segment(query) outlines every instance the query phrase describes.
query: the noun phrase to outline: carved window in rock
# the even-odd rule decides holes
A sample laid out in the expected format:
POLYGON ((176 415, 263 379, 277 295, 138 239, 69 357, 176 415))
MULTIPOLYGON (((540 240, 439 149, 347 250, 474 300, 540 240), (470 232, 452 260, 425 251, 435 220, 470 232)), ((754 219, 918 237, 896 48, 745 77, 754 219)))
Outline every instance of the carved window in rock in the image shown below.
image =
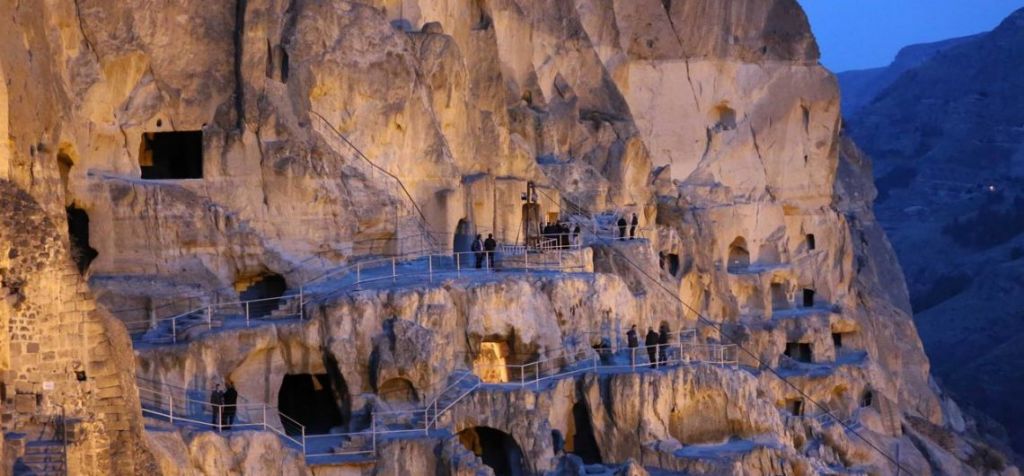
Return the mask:
POLYGON ((813 307, 815 303, 815 291, 812 289, 803 289, 803 299, 802 301, 803 307, 808 308, 813 307))
POLYGON ((738 273, 747 269, 750 264, 750 256, 745 239, 742 237, 738 237, 730 244, 728 253, 727 270, 730 273, 738 273))
POLYGON ((503 383, 509 381, 507 365, 507 361, 509 354, 509 348, 507 342, 495 342, 482 342, 480 345, 480 350, 473 362, 474 373, 485 383, 503 383))
POLYGON ((147 132, 143 134, 139 156, 139 163, 141 171, 141 178, 149 180, 182 179, 199 179, 203 177, 203 131, 172 131, 170 132, 147 132))
POLYGON ((98 252, 90 245, 90 220, 86 211, 70 205, 66 210, 69 237, 72 258, 81 274, 85 274, 94 259, 98 256, 98 252))
POLYGON ((419 400, 418 395, 413 385, 408 379, 402 378, 392 378, 381 384, 378 390, 378 394, 381 399, 389 403, 402 405, 407 404, 416 404, 419 400))
POLYGON ((816 249, 816 242, 815 235, 813 234, 807 234, 805 237, 806 246, 808 251, 812 251, 816 249))
POLYGON ((786 401, 786 406, 787 410, 794 416, 804 416, 804 399, 791 399, 786 401))
POLYGON ((870 389, 866 389, 863 393, 859 402, 861 407, 869 407, 872 405, 874 398, 874 392, 870 389))
POLYGON ((784 353, 787 357, 799 362, 808 363, 812 362, 813 358, 812 345, 808 343, 788 342, 786 346, 784 353))

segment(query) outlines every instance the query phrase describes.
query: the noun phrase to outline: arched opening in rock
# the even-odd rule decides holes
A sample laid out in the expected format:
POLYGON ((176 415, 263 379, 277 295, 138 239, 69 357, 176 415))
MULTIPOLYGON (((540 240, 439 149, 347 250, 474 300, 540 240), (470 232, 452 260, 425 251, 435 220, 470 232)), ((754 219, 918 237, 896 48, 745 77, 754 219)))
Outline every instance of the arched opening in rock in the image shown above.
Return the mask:
POLYGON ((673 254, 671 253, 667 255, 668 269, 669 273, 677 277, 679 276, 680 268, 680 259, 678 254, 673 254))
POLYGON ((139 161, 142 179, 197 179, 203 177, 203 131, 172 131, 170 132, 147 132, 143 134, 140 148, 139 161))
POLYGON ((71 169, 73 165, 73 160, 63 151, 57 154, 58 165, 62 188, 62 191, 64 195, 66 205, 71 205, 71 200, 69 186, 69 178, 71 169))
POLYGON ((256 318, 268 316, 281 305, 281 298, 287 290, 287 284, 285 278, 279 274, 269 273, 240 279, 235 282, 235 289, 239 291, 239 297, 241 301, 255 301, 248 304, 248 314, 250 318, 256 318))
POLYGON ((804 288, 803 291, 803 307, 808 308, 814 306, 815 302, 815 291, 812 289, 808 289, 804 288))
MULTIPOLYGON (((341 413, 330 389, 330 380, 327 374, 285 374, 278 393, 278 408, 279 412, 303 425, 307 434, 324 434, 329 432, 331 428, 343 424, 341 413)), ((289 435, 300 434, 301 430, 287 419, 282 417, 282 424, 289 435)))
POLYGON ((523 461, 523 454, 519 445, 511 435, 502 431, 487 427, 475 427, 461 431, 458 435, 460 443, 482 459, 483 463, 492 468, 496 476, 518 476, 526 474, 526 468, 523 461))
POLYGON ((775 282, 770 284, 770 290, 772 302, 772 310, 775 311, 785 310, 789 308, 789 301, 784 283, 775 282))
POLYGON ((865 389, 862 395, 859 403, 861 407, 869 407, 872 405, 874 398, 873 391, 870 389, 865 389))
POLYGON ((813 359, 812 347, 810 343, 787 342, 784 354, 790 358, 799 362, 810 363, 813 359))
POLYGON ((507 342, 503 341, 486 341, 480 343, 480 351, 476 356, 473 363, 474 372, 484 383, 499 383, 508 382, 509 378, 507 366, 509 354, 509 346, 507 342))
POLYGON ((589 412, 584 402, 578 401, 572 406, 573 422, 573 432, 570 438, 566 443, 566 451, 574 454, 580 457, 585 464, 601 464, 602 460, 600 450, 597 443, 590 417, 589 412))
POLYGON ((843 346, 843 334, 834 332, 832 334, 832 338, 834 346, 837 350, 841 349, 843 346))
POLYGON ((735 111, 724 103, 722 103, 713 108, 710 112, 710 118, 713 124, 712 129, 716 131, 731 130, 736 128, 736 115, 735 111))
POLYGON ((815 236, 814 234, 807 234, 805 237, 806 246, 808 251, 811 251, 816 249, 816 245, 815 236))
MULTIPOLYGON (((475 237, 472 233, 472 227, 466 219, 460 219, 457 224, 454 232, 453 245, 453 251, 457 253, 462 253, 471 251, 472 243, 475 237)), ((464 266, 471 262, 468 255, 461 256, 462 264, 464 266)), ((472 267, 472 264, 467 265, 472 267)))
POLYGON ((70 205, 66 210, 69 238, 72 258, 81 274, 85 273, 94 259, 98 256, 98 252, 90 246, 89 217, 85 210, 70 205))
POLYGON ((742 237, 737 237, 729 246, 727 269, 728 273, 737 273, 742 271, 749 267, 750 261, 750 256, 745 239, 742 237))
POLYGON ((379 385, 378 394, 382 400, 396 406, 408 406, 417 404, 420 401, 418 395, 413 385, 408 379, 402 378, 392 378, 379 385))

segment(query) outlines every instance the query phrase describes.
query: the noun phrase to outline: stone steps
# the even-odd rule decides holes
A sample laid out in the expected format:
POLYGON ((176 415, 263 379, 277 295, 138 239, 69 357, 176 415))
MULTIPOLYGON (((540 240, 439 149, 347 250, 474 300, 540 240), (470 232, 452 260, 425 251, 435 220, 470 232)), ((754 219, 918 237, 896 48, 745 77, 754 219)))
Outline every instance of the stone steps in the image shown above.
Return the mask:
POLYGON ((12 475, 17 476, 28 476, 35 475, 39 476, 60 475, 66 475, 66 463, 64 447, 60 441, 34 441, 26 444, 24 453, 15 463, 12 475))

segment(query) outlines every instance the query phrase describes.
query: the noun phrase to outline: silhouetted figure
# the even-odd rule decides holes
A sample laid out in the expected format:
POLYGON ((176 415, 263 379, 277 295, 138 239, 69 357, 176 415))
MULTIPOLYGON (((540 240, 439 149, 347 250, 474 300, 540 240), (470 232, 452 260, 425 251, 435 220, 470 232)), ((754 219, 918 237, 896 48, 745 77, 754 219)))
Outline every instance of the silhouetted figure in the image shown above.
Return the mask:
POLYGON ((212 418, 212 422, 217 428, 219 430, 222 424, 222 412, 224 401, 224 392, 221 388, 220 384, 216 384, 214 389, 211 393, 210 399, 212 418))
POLYGON ((670 339, 668 326, 663 324, 660 328, 658 339, 659 349, 659 366, 663 366, 667 363, 668 344, 670 339))
POLYGON ((639 341, 636 328, 636 325, 632 325, 627 334, 627 342, 630 354, 631 365, 635 365, 636 355, 636 350, 639 345, 639 341))
POLYGON ((562 223, 559 227, 559 243, 562 248, 567 248, 569 244, 569 234, 570 230, 567 224, 562 223))
POLYGON ((639 223, 638 218, 636 213, 633 213, 631 222, 630 231, 630 239, 634 239, 635 237, 635 233, 639 223))
POLYGON ((627 222, 625 217, 620 217, 617 223, 619 230, 619 239, 625 239, 626 235, 627 222))
POLYGON ((657 362, 657 346, 659 338, 658 334, 654 331, 653 327, 649 327, 648 331, 645 338, 645 345, 649 358, 649 362, 652 367, 656 366, 657 362))
POLYGON ((577 224, 574 229, 573 231, 572 240, 572 244, 577 247, 580 245, 580 239, 581 229, 579 225, 577 224))
POLYGON ((237 406, 238 394, 232 382, 227 382, 227 388, 223 395, 223 402, 224 406, 223 415, 224 430, 230 430, 234 421, 237 410, 237 406))
POLYGON ((471 246, 471 251, 474 252, 475 260, 475 266, 477 269, 481 268, 483 261, 484 256, 483 249, 484 245, 480 234, 477 234, 476 237, 471 246))
POLYGON ((488 265, 492 270, 494 267, 494 257, 497 243, 493 238, 493 234, 489 234, 487 239, 484 242, 484 247, 488 263, 488 265))

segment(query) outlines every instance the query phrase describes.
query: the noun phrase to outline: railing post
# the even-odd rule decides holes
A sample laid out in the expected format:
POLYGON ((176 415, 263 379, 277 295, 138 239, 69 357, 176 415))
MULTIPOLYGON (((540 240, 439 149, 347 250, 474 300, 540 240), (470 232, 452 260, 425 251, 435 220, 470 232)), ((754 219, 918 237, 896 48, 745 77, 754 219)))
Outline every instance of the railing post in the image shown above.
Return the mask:
POLYGON ((520 371, 521 377, 520 381, 521 387, 525 386, 525 375, 524 366, 520 366, 520 371))
POLYGON ((358 288, 360 287, 361 279, 361 263, 357 262, 356 265, 356 287, 358 288))
POLYGON ((371 448, 373 453, 376 453, 377 446, 376 417, 374 413, 371 413, 371 448))
POLYGON ((462 253, 460 252, 456 252, 455 255, 456 260, 456 264, 457 276, 461 278, 461 257, 462 253))
POLYGON ((250 327, 250 302, 246 300, 245 305, 245 316, 246 328, 250 327))
POLYGON ((433 279, 433 275, 432 260, 431 255, 427 254, 428 264, 428 278, 431 283, 433 279))
POLYGON ((173 317, 169 320, 171 320, 171 325, 172 343, 176 343, 176 317, 173 317))
POLYGON ((208 330, 212 330, 212 304, 211 306, 207 306, 206 310, 206 314, 208 326, 208 330))
POLYGON ((173 394, 168 394, 169 402, 169 414, 170 422, 173 426, 174 420, 174 409, 173 394))
POLYGON ((391 260, 392 268, 392 274, 393 282, 397 281, 396 262, 396 258, 393 257, 391 260))
POLYGON ((262 404, 264 405, 261 405, 262 411, 262 423, 264 427, 265 429, 267 425, 267 421, 266 408, 267 408, 266 404, 262 404))
POLYGON ((299 313, 298 311, 300 321, 304 319, 304 286, 300 286, 299 293, 299 313))

